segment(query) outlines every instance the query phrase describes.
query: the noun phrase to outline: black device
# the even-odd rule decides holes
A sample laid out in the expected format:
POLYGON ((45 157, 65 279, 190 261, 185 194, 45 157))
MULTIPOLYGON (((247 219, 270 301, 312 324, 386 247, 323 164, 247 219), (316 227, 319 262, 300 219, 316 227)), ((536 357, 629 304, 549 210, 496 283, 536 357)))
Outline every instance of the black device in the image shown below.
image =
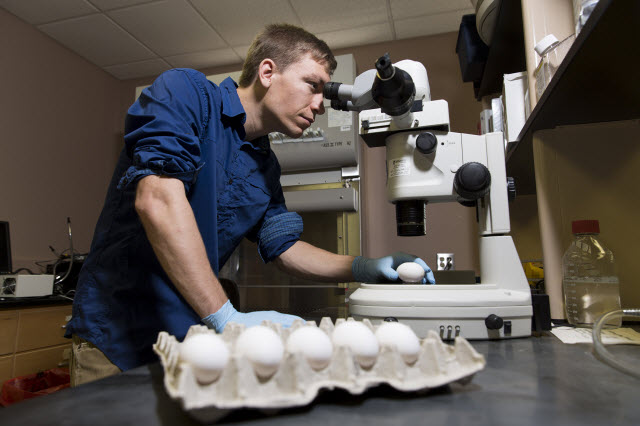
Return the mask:
POLYGON ((55 274, 54 282, 59 283, 54 289, 54 293, 68 294, 70 290, 75 290, 77 283, 80 271, 83 265, 84 260, 86 256, 82 255, 75 255, 72 264, 69 258, 61 259, 57 262, 53 264, 46 265, 46 274, 55 274), (71 270, 67 275, 67 273, 71 264, 71 270))
POLYGON ((12 274, 12 269, 11 246, 10 241, 9 222, 5 221, 0 221, 0 274, 12 274))

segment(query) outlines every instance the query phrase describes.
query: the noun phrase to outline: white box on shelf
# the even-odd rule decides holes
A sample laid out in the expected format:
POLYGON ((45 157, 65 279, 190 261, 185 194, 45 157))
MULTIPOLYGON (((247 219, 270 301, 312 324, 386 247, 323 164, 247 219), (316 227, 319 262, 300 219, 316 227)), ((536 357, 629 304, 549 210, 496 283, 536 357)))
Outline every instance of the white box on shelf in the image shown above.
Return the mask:
POLYGON ((528 80, 526 72, 518 72, 520 73, 504 74, 503 84, 504 120, 505 124, 504 129, 505 137, 507 142, 512 142, 517 141, 518 136, 526 121, 526 115, 527 108, 526 104, 528 87, 528 80))
POLYGON ((480 112, 480 134, 484 134, 493 132, 492 115, 492 109, 486 109, 480 112))

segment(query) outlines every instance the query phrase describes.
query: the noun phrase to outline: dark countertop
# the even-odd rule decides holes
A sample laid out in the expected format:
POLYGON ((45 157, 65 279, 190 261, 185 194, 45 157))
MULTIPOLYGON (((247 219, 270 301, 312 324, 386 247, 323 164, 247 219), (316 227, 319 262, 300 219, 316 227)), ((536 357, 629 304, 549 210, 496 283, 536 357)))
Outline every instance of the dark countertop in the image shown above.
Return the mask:
POLYGON ((71 305, 73 301, 65 297, 54 295, 49 296, 35 297, 4 297, 0 296, 0 310, 5 309, 15 309, 40 306, 53 305, 71 305))
MULTIPOLYGON (((468 385, 452 384, 421 393, 403 393, 386 386, 376 387, 361 395, 350 395, 347 391, 336 390, 322 393, 309 406, 268 413, 252 410, 238 410, 221 419, 218 423, 245 423, 255 425, 324 425, 329 424, 370 426, 382 424, 405 425, 537 425, 636 425, 640 416, 639 392, 640 380, 624 374, 597 360, 592 353, 590 345, 566 345, 549 333, 543 336, 499 341, 472 341, 474 348, 486 357, 487 365, 468 385)), ((164 391, 162 368, 158 362, 98 381, 19 403, 0 410, 2 424, 21 425, 56 424, 124 425, 186 425, 197 424, 164 391)), ((614 355, 638 362, 640 346, 620 345, 608 348, 614 355)))

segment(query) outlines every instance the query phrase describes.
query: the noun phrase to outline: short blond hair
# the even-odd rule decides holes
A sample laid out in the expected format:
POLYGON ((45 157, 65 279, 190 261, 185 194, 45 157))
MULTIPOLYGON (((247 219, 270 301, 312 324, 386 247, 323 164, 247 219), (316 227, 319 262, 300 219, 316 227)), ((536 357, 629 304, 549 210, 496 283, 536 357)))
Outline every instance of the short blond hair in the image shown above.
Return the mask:
POLYGON ((270 24, 259 34, 257 35, 249 49, 245 60, 239 82, 239 87, 249 87, 257 77, 259 64, 266 58, 273 60, 279 72, 283 71, 290 65, 301 59, 308 53, 315 61, 326 66, 327 72, 331 75, 336 68, 337 63, 332 52, 326 43, 302 28, 288 24, 270 24))

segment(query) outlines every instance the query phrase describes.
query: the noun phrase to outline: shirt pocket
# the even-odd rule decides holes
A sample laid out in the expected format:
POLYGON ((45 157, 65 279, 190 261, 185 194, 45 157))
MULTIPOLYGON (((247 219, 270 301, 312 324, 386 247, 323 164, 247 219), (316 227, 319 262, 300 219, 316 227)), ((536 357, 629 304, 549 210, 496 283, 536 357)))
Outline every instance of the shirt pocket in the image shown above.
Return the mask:
POLYGON ((219 187, 221 191, 218 195, 218 226, 224 236, 231 241, 238 242, 253 228, 261 221, 269 205, 271 198, 271 192, 262 178, 253 174, 242 176, 226 170, 224 175, 224 184, 219 187))

